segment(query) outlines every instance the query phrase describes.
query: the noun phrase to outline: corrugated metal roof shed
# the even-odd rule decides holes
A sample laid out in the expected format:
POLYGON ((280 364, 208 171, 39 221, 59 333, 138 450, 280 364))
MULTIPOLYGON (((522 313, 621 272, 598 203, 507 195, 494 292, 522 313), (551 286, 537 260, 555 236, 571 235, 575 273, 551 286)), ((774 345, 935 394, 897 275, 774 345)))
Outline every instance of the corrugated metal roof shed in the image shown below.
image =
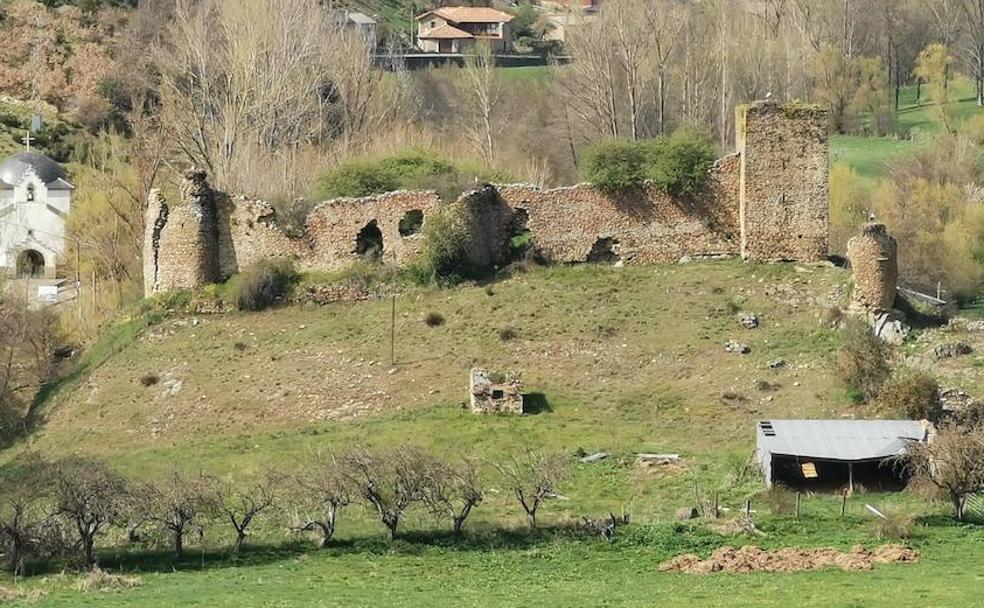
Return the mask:
POLYGON ((757 457, 767 480, 771 481, 772 455, 799 457, 807 459, 853 462, 882 460, 904 453, 907 440, 925 441, 929 431, 923 422, 908 420, 778 420, 759 421, 757 428, 757 457))

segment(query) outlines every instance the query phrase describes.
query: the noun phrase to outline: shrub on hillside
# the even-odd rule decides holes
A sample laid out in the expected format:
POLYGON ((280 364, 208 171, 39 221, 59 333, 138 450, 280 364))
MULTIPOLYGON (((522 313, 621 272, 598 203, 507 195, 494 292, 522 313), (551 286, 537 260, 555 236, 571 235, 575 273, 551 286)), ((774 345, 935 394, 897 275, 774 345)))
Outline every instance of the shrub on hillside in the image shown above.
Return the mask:
POLYGON ((436 212, 431 214, 422 229, 423 243, 422 253, 417 262, 410 265, 405 272, 407 277, 414 282, 422 285, 431 283, 454 284, 472 272, 467 262, 466 247, 468 240, 468 231, 464 223, 456 214, 456 208, 447 206, 436 212))
POLYGON ((646 176, 662 189, 676 196, 692 196, 697 194, 703 186, 707 174, 715 159, 715 149, 709 138, 705 135, 695 131, 679 130, 666 140, 655 140, 658 144, 650 146, 647 152, 647 166, 646 176))
POLYGON ((426 189, 435 190, 447 200, 452 200, 465 191, 474 187, 477 181, 509 181, 506 176, 478 167, 460 163, 452 163, 431 152, 418 149, 411 149, 390 156, 349 160, 322 175, 316 181, 312 193, 313 199, 320 200, 341 197, 354 197, 374 195, 401 189, 426 189))
POLYGON ((681 129, 668 138, 632 142, 616 140, 599 143, 588 149, 585 159, 584 178, 606 192, 615 193, 632 189, 649 180, 667 192, 676 196, 692 196, 700 191, 715 157, 714 148, 709 138, 699 133, 681 129))
POLYGON ((638 186, 645 180, 646 153, 640 144, 617 140, 598 143, 587 150, 584 162, 583 178, 608 193, 622 192, 638 186))
POLYGON ((257 311, 264 310, 287 296, 291 287, 296 281, 298 276, 291 262, 286 260, 273 260, 267 259, 258 261, 248 267, 234 279, 233 296, 237 309, 244 311, 257 311))
POLYGON ((845 341, 837 359, 837 369, 841 379, 854 399, 859 402, 867 402, 876 398, 882 386, 890 375, 889 356, 889 347, 878 338, 863 320, 853 320, 847 324, 845 341))
POLYGON ((900 418, 937 421, 943 413, 938 382, 930 375, 921 371, 909 369, 905 369, 897 372, 882 386, 878 396, 878 404, 892 415, 900 418))

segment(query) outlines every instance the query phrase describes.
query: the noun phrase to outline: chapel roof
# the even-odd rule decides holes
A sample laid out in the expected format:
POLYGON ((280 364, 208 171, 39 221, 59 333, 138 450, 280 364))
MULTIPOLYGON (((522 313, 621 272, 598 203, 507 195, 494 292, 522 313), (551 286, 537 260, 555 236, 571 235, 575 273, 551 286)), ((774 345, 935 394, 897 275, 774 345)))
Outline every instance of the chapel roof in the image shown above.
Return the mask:
POLYGON ((58 163, 45 155, 34 152, 19 152, 3 160, 0 164, 0 182, 14 186, 19 185, 22 181, 26 172, 31 169, 46 185, 60 180, 67 184, 67 175, 63 167, 58 163))

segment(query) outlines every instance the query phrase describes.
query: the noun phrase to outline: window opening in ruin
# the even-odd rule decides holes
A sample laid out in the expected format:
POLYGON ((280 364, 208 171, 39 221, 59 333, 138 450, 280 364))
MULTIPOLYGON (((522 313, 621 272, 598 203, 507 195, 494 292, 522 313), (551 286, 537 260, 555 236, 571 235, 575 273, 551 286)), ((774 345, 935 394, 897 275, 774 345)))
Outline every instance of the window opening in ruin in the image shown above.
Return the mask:
POLYGON ((420 231, 425 216, 421 210, 409 210, 400 221, 398 227, 399 234, 403 237, 410 236, 416 234, 420 231))
POLYGON ((504 397, 504 391, 500 389, 494 389, 492 392, 492 398, 496 400, 503 399, 504 397))
POLYGON ((356 238, 356 245, 354 253, 362 257, 367 260, 376 262, 381 261, 383 253, 383 236, 377 224, 376 220, 372 220, 361 229, 356 238))
POLYGON ((527 225, 529 217, 528 210, 521 208, 516 208, 513 213, 509 226, 509 242, 510 258, 515 259, 522 258, 530 250, 533 238, 533 234, 527 225))
POLYGON ((587 262, 592 263, 613 265, 621 261, 618 252, 619 240, 609 237, 600 237, 593 245, 586 259, 587 262))
POLYGON ((19 255, 17 267, 17 276, 22 279, 27 278, 34 279, 43 277, 45 264, 43 255, 39 252, 34 250, 26 250, 19 255))
POLYGON ((26 192, 26 198, 27 202, 31 202, 35 201, 35 186, 32 184, 28 184, 26 192))

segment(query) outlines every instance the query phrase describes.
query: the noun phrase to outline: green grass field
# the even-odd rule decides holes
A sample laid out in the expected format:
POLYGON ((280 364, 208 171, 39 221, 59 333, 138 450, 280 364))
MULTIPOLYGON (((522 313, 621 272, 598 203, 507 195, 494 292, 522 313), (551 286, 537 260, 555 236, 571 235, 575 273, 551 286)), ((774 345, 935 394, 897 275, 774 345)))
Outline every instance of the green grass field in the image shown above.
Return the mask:
MULTIPOLYGON (((243 559, 228 558, 230 531, 220 521, 208 526, 203 546, 191 546, 185 561, 174 563, 165 549, 142 553, 124 549, 117 532, 103 539, 100 560, 105 568, 142 577, 140 588, 83 593, 76 588, 79 576, 59 566, 23 580, 0 579, 2 587, 44 590, 41 606, 437 606, 788 606, 879 606, 972 605, 983 575, 966 566, 984 547, 984 527, 951 525, 942 507, 907 495, 858 494, 849 502, 847 519, 838 518, 839 499, 822 495, 805 497, 802 519, 772 514, 759 496, 761 481, 745 467, 754 446, 754 420, 771 417, 832 417, 879 414, 852 406, 831 370, 841 334, 820 326, 820 313, 843 297, 849 276, 839 269, 726 262, 646 267, 554 266, 484 286, 412 290, 397 298, 397 366, 389 364, 389 302, 290 307, 261 313, 168 317, 145 329, 142 317, 90 348, 84 373, 69 378, 38 405, 45 421, 27 440, 2 453, 7 460, 29 448, 52 457, 75 452, 99 456, 132 477, 149 480, 177 468, 206 471, 239 483, 268 467, 290 470, 316 451, 410 442, 448 456, 471 455, 493 460, 530 444, 574 456, 576 449, 610 451, 613 457, 599 464, 576 464, 573 478, 561 488, 566 500, 550 501, 541 517, 550 529, 532 536, 524 533, 522 512, 491 474, 488 497, 469 521, 466 540, 452 540, 428 513, 412 509, 403 528, 407 536, 390 545, 372 514, 360 506, 343 510, 336 544, 326 552, 287 537, 280 521, 262 520, 243 559), (702 576, 658 573, 659 563, 679 553, 706 554, 722 544, 846 548, 875 544, 865 503, 890 512, 904 510, 924 517, 912 543, 922 554, 917 564, 884 565, 872 571, 702 576), (475 365, 523 371, 526 390, 544 395, 548 409, 530 417, 476 416, 459 407, 466 398, 467 370, 475 365), (721 536, 699 523, 673 524, 673 511, 693 502, 693 484, 734 510, 751 496, 764 537, 721 536), (597 516, 630 511, 634 522, 611 544, 568 531, 583 516, 597 516), (640 451, 680 452, 684 461, 680 467, 640 468, 633 458, 640 451), (764 321, 758 330, 739 329, 733 315, 736 309, 755 311, 764 321), (724 354, 723 341, 734 338, 752 345, 751 355, 724 354), (422 317, 436 311, 447 319, 441 327, 427 327, 422 317), (153 372, 162 383, 146 388, 138 380, 153 372), (783 370, 770 370, 766 364, 779 357, 788 361, 783 370), (508 326, 518 337, 504 342, 497 333, 508 326), (166 395, 167 381, 181 382, 180 391, 166 395), (766 393, 756 386, 760 379, 777 386, 766 393)), ((983 390, 979 354, 939 366, 940 376, 975 391, 983 390)), ((953 335, 931 333, 905 348, 915 357, 953 335)))
MULTIPOLYGON (((904 87, 900 99, 900 111, 898 115, 898 130, 905 135, 898 137, 869 137, 849 135, 833 135, 830 142, 830 158, 832 163, 846 163, 863 177, 874 180, 884 175, 890 163, 897 161, 917 150, 943 131, 939 110, 928 98, 924 89, 921 104, 916 103, 916 87, 904 87)), ((984 109, 976 105, 972 83, 963 82, 956 85, 953 95, 954 101, 949 104, 948 109, 956 128, 972 117, 984 116, 984 109)))

